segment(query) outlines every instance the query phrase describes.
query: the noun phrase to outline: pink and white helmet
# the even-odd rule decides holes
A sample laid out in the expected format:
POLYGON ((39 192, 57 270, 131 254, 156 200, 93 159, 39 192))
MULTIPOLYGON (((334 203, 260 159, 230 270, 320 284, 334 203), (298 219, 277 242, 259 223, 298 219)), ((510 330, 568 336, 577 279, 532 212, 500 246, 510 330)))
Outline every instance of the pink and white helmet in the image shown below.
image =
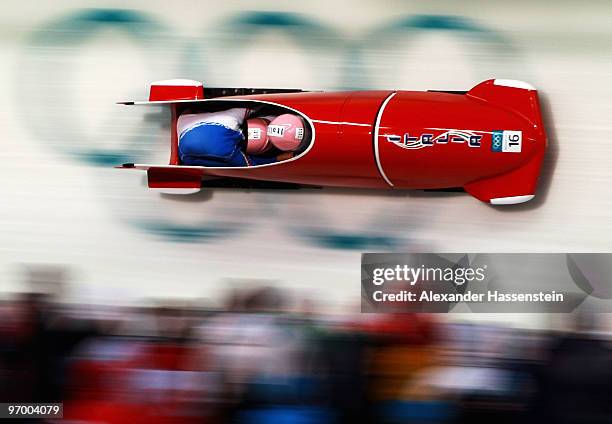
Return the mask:
POLYGON ((262 118, 255 118, 247 120, 247 128, 248 132, 247 141, 246 152, 255 155, 260 154, 266 151, 271 147, 267 133, 269 121, 262 118))
POLYGON ((304 123, 301 117, 293 114, 284 114, 275 118, 268 127, 267 131, 270 141, 274 146, 283 151, 295 151, 300 145, 304 137, 304 123))

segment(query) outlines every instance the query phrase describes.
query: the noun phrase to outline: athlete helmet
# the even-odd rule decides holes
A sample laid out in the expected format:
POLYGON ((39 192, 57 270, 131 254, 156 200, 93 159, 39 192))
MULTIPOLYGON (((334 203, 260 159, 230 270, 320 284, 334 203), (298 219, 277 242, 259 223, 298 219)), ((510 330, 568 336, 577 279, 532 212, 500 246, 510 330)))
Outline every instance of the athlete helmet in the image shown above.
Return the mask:
POLYGON ((284 114, 275 118, 268 127, 267 132, 271 143, 280 150, 285 151, 294 151, 300 146, 304 138, 305 126, 302 118, 294 114, 284 114))
POLYGON ((261 118, 255 118, 247 120, 247 132, 248 130, 246 152, 255 155, 260 154, 266 151, 271 147, 269 141, 267 130, 269 122, 268 120, 261 118))

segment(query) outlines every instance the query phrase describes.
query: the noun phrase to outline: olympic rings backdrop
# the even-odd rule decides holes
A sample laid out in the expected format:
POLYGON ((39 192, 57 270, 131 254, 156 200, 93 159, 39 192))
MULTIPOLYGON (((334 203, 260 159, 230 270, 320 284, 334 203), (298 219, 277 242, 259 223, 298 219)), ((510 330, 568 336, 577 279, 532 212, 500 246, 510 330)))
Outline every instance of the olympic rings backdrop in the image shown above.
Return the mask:
POLYGON ((150 2, 58 1, 42 6, 32 2, 3 3, 2 140, 4 163, 2 170, 2 272, 7 273, 12 264, 35 261, 77 264, 84 282, 74 296, 99 298, 122 289, 127 298, 146 293, 168 294, 177 286, 190 295, 213 294, 225 278, 255 277, 286 281, 305 290, 334 286, 338 299, 358 299, 359 252, 384 250, 501 251, 524 250, 525 242, 538 251, 611 249, 612 224, 599 210, 609 205, 611 170, 601 157, 611 151, 607 138, 611 88, 607 80, 612 62, 609 25, 602 25, 612 6, 599 3, 567 13, 574 3, 560 2, 552 12, 544 2, 531 2, 529 14, 506 2, 415 2, 399 0, 383 4, 375 1, 252 2, 150 2), (111 166, 125 162, 166 162, 169 114, 163 109, 128 108, 115 105, 115 101, 145 98, 149 81, 178 77, 199 80, 210 86, 258 86, 311 88, 328 90, 384 88, 465 90, 484 79, 495 77, 527 80, 542 90, 551 145, 540 198, 531 205, 508 211, 491 208, 461 194, 389 193, 335 190, 282 192, 214 190, 179 199, 147 192, 142 175, 113 170, 111 166))

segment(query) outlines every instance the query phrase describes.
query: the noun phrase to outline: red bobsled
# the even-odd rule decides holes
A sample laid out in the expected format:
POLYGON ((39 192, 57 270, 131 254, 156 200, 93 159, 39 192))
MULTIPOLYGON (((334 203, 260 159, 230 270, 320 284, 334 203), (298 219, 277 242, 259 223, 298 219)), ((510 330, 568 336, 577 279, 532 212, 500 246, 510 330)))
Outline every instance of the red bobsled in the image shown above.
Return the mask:
POLYGON ((172 80, 152 83, 148 101, 120 103, 125 104, 168 105, 172 112, 170 165, 124 164, 118 168, 147 170, 150 188, 182 193, 197 191, 208 182, 220 179, 290 183, 300 185, 387 189, 438 189, 461 188, 480 200, 498 205, 522 203, 534 197, 547 142, 542 121, 537 91, 528 83, 512 80, 493 79, 482 82, 466 92, 432 91, 371 91, 311 92, 299 90, 260 89, 204 88, 201 83, 187 80, 172 80), (180 165, 177 152, 177 117, 186 109, 201 111, 228 109, 235 107, 259 108, 267 112, 299 114, 309 126, 304 148, 292 158, 277 163, 244 167, 209 167, 180 165))

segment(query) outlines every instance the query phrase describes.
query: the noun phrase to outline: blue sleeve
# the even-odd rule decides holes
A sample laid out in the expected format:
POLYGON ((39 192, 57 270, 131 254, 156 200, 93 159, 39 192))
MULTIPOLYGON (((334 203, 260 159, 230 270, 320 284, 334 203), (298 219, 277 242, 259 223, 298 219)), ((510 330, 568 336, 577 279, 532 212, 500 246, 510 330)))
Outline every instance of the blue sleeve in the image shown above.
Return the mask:
POLYGON ((217 161, 230 161, 239 149, 244 139, 241 132, 226 128, 222 125, 209 123, 204 123, 196 126, 182 134, 179 141, 179 153, 183 161, 183 156, 187 157, 205 159, 211 159, 217 161))

